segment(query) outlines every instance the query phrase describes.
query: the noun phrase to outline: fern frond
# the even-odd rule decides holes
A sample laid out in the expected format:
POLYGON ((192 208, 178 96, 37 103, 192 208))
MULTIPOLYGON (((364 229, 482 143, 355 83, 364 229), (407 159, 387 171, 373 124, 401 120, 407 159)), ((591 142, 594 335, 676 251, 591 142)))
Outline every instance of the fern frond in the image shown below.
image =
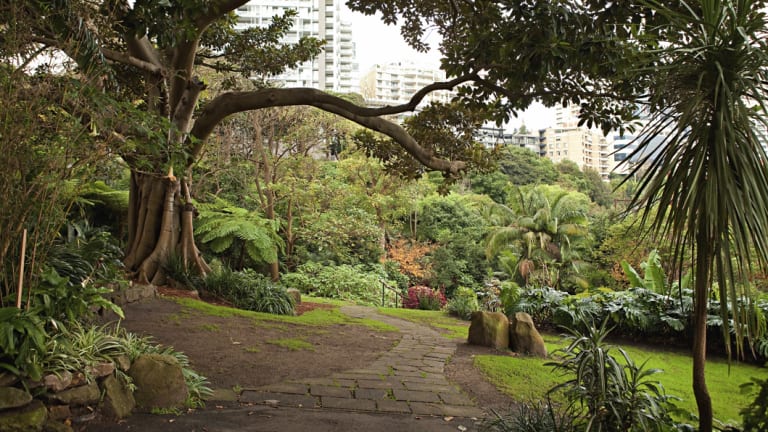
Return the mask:
POLYGON ((209 246, 213 252, 217 253, 221 253, 228 249, 233 244, 234 238, 232 237, 220 237, 216 238, 209 242, 209 246))

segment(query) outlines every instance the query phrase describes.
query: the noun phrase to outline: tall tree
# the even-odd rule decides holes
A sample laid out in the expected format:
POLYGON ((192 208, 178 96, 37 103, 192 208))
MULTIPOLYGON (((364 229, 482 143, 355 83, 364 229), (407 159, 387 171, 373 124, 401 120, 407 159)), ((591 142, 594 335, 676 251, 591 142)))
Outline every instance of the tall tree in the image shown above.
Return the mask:
POLYGON ((645 157, 648 170, 643 176, 632 204, 644 208, 644 218, 655 231, 671 238, 678 266, 682 266, 686 251, 693 251, 694 297, 693 387, 699 411, 699 431, 712 431, 712 403, 705 381, 707 307, 713 287, 718 289, 724 323, 728 323, 727 302, 731 304, 735 326, 723 326, 726 348, 730 351, 732 330, 738 352, 742 350, 745 336, 758 336, 746 320, 746 311, 738 300, 749 295, 749 275, 754 265, 764 269, 768 259, 768 174, 765 154, 755 130, 756 125, 766 126, 765 105, 768 92, 768 46, 765 39, 766 19, 763 2, 748 0, 703 0, 689 3, 681 2, 679 9, 655 2, 648 2, 666 21, 663 32, 668 36, 666 48, 661 49, 657 84, 650 88, 650 107, 654 117, 638 148, 638 154, 656 138, 663 137, 663 143, 655 157, 645 157))
MULTIPOLYGON (((100 2, 76 0, 33 0, 22 2, 2 2, 3 37, 22 35, 27 46, 37 49, 22 60, 30 63, 33 55, 52 50, 68 55, 80 75, 117 100, 130 102, 137 109, 108 113, 84 110, 87 115, 111 115, 122 120, 113 130, 99 132, 122 137, 125 143, 119 150, 131 169, 128 246, 124 263, 140 282, 162 283, 164 279, 162 263, 174 252, 204 274, 208 269, 194 242, 189 169, 198 159, 208 138, 222 120, 234 113, 275 106, 310 105, 341 116, 390 137, 418 161, 453 178, 464 170, 470 158, 458 157, 456 161, 447 160, 438 150, 422 146, 403 128, 378 116, 412 110, 428 91, 471 81, 473 77, 463 77, 448 83, 437 83, 403 106, 374 109, 365 108, 339 97, 309 88, 262 88, 257 90, 216 92, 209 98, 205 92, 207 86, 196 74, 203 69, 220 73, 236 72, 248 77, 268 77, 312 58, 321 52, 323 41, 305 37, 291 45, 280 45, 279 40, 291 27, 296 12, 274 17, 268 27, 235 32, 233 11, 247 0, 232 0, 161 2, 112 0, 100 2)), ((233 80, 219 80, 223 84, 231 84, 233 80)), ((18 54, 5 53, 7 59, 18 54)), ((455 152, 450 156, 464 156, 455 152)))

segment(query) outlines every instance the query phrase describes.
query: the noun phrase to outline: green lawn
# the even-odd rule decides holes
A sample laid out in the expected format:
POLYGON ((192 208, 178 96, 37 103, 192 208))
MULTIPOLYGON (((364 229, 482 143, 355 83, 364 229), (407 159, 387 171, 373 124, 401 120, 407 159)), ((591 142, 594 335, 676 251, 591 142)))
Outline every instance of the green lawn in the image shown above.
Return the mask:
POLYGON ((377 310, 383 314, 427 325, 442 331, 443 337, 454 339, 466 339, 468 332, 469 322, 461 320, 442 311, 437 311, 397 308, 385 308, 381 307, 377 310))
MULTIPOLYGON (((299 316, 285 315, 278 315, 249 311, 222 306, 213 305, 205 302, 187 298, 174 298, 174 300, 186 308, 195 310, 208 315, 223 317, 232 317, 236 316, 249 318, 259 322, 282 322, 317 327, 338 324, 346 324, 363 325, 378 331, 386 332, 390 331, 397 332, 398 328, 375 320, 351 318, 340 312, 338 308, 330 309, 315 309, 299 316)), ((314 302, 317 299, 310 299, 314 302)))
MULTIPOLYGON (((551 368, 544 366, 545 360, 528 357, 515 357, 504 355, 485 355, 475 357, 475 365, 502 391, 518 400, 543 400, 546 390, 563 380, 552 373, 551 368)), ((734 362, 729 366, 726 360, 708 360, 707 367, 707 383, 712 397, 715 417, 723 422, 740 423, 739 411, 753 400, 752 396, 741 392, 740 385, 749 381, 753 377, 768 378, 768 369, 734 362)), ((690 412, 696 412, 696 406, 691 387, 691 360, 687 353, 622 345, 624 349, 637 364, 647 360, 647 367, 661 369, 665 371, 654 376, 664 387, 667 393, 682 398, 676 405, 690 412)), ((544 335, 549 353, 566 344, 557 336, 544 335)))

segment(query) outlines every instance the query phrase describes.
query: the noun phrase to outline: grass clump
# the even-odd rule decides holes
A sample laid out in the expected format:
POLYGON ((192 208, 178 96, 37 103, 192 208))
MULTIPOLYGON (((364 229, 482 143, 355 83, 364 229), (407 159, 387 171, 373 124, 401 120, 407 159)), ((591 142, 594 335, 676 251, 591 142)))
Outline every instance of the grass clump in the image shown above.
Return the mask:
POLYGON ((220 327, 216 324, 204 324, 200 326, 203 330, 211 332, 218 332, 220 331, 220 327))
POLYGON ((311 351, 315 351, 314 346, 310 343, 306 341, 299 338, 283 338, 281 339, 268 340, 267 343, 275 345, 286 348, 292 351, 306 350, 311 351))

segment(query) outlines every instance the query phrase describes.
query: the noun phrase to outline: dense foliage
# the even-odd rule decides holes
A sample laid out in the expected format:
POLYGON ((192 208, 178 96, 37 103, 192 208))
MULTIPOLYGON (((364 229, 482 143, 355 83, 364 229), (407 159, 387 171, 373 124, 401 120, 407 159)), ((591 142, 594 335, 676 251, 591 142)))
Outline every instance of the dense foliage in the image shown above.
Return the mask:
POLYGON ((283 315, 293 314, 295 305, 293 300, 284 287, 273 283, 268 276, 260 274, 248 269, 238 272, 231 271, 226 266, 218 266, 198 284, 204 295, 210 295, 221 298, 230 302, 237 308, 254 311, 283 315))
POLYGON ((670 413, 669 398, 658 382, 653 380, 652 376, 663 371, 652 369, 646 369, 643 364, 637 365, 624 350, 607 345, 605 339, 610 332, 605 321, 600 325, 589 325, 584 332, 572 331, 573 341, 561 352, 552 354, 559 360, 550 364, 555 373, 565 374, 568 380, 554 387, 551 392, 562 391, 581 428, 587 431, 670 431, 674 425, 670 413), (618 357, 612 351, 618 351, 618 357))

